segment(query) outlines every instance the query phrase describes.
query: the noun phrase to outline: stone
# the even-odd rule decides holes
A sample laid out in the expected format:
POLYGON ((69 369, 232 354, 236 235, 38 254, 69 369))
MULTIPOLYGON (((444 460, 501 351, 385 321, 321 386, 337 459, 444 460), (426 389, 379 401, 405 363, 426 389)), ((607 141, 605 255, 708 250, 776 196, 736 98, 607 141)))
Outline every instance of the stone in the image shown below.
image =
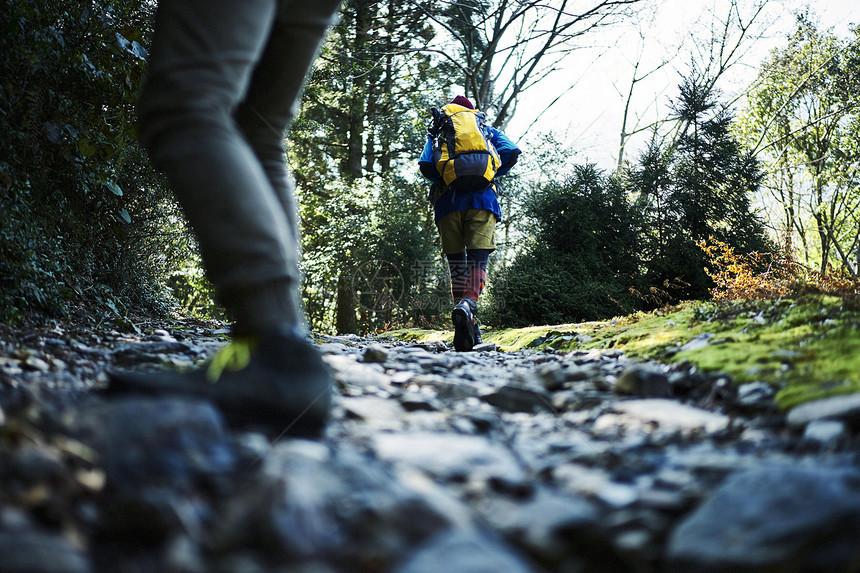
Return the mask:
POLYGON ((390 384, 390 377, 383 372, 378 364, 367 364, 359 362, 352 356, 334 354, 322 356, 324 361, 333 368, 336 381, 341 384, 361 388, 384 388, 390 384))
POLYGON ((441 571, 450 571, 460 573, 533 573, 536 569, 523 557, 500 541, 482 532, 474 530, 460 531, 445 531, 421 547, 407 560, 395 569, 395 573, 437 573, 441 571))
POLYGON ((402 485, 395 475, 383 464, 348 447, 331 450, 324 444, 303 440, 292 440, 276 444, 265 460, 256 481, 240 495, 232 499, 215 535, 215 548, 223 552, 250 545, 260 546, 267 557, 293 564, 316 560, 332 564, 348 564, 350 570, 389 570, 394 563, 405 558, 412 548, 450 526, 447 517, 415 491, 402 485))
POLYGON ((608 424, 618 424, 623 425, 632 423, 645 424, 655 424, 663 430, 702 431, 713 433, 726 429, 729 423, 729 417, 664 399, 643 399, 619 402, 613 407, 622 414, 617 417, 610 418, 602 423, 600 418, 595 424, 595 429, 603 428, 608 424))
POLYGON ((80 550, 59 535, 55 535, 33 531, 8 533, 0 532, 0 573, 89 573, 92 569, 88 557, 80 550))
POLYGON ((773 398, 775 394, 774 388, 768 384, 763 382, 754 382, 739 386, 737 390, 737 400, 740 405, 746 407, 769 407, 773 406, 773 398))
POLYGON ((847 428, 844 422, 836 420, 814 420, 808 424, 804 430, 803 439, 826 446, 833 445, 848 436, 847 428))
POLYGON ((860 393, 850 395, 830 397, 802 404, 790 410, 786 419, 789 425, 795 427, 803 426, 815 420, 830 419, 838 419, 857 422, 860 418, 860 393))
POLYGON ((199 548, 197 544, 186 535, 180 535, 168 543, 165 552, 165 569, 173 573, 207 573, 207 569, 199 548))
POLYGON ((404 413, 403 409, 397 401, 373 396, 345 397, 340 403, 350 417, 356 418, 367 422, 376 427, 397 428, 404 413))
POLYGON ((576 382, 594 379, 600 377, 600 369, 589 363, 581 364, 568 363, 567 368, 564 369, 565 381, 568 382, 576 382))
POLYGON ((641 396, 648 398, 658 398, 671 397, 673 393, 671 384, 667 375, 660 369, 656 367, 636 364, 625 368, 618 379, 615 388, 618 393, 641 396))
MULTIPOLYGON (((152 571, 234 573, 422 570, 531 571, 855 571, 858 565, 856 417, 843 409, 850 395, 832 402, 824 415, 785 430, 785 416, 776 410, 770 386, 758 383, 735 387, 727 379, 686 364, 667 366, 635 360, 610 349, 564 351, 567 334, 551 333, 547 341, 559 351, 441 352, 371 336, 316 337, 337 378, 331 422, 321 440, 269 439, 250 430, 227 430, 207 403, 134 398, 122 405, 89 390, 103 386, 108 363, 132 359, 200 362, 227 338, 211 337, 211 327, 165 328, 190 348, 179 354, 164 335, 126 334, 89 327, 63 335, 30 329, 12 340, 0 333, 0 407, 6 418, 0 454, 0 520, 0 542, 22 539, 25 555, 35 534, 53 558, 48 567, 66 567, 77 560, 99 571, 152 571), (631 374, 663 377, 687 405, 655 395, 641 382, 632 397, 619 392, 631 374), (26 356, 39 356, 51 365, 45 372, 23 366, 26 356), (712 521, 705 534, 690 535, 691 522, 712 521), (744 470, 765 468, 754 480, 734 481, 744 470), (368 360, 371 346, 388 352, 384 362, 368 360), (561 414, 540 406, 546 397, 561 414), (495 406, 479 397, 508 400, 495 406), (670 558, 666 543, 677 544, 670 558)), ((10 550, 8 543, 0 548, 0 573, 10 550)), ((27 555, 21 562, 46 563, 27 555)))
POLYGON ((210 403, 176 398, 129 398, 106 403, 102 436, 97 436, 98 448, 104 468, 104 495, 100 519, 106 539, 136 539, 143 543, 156 543, 184 530, 194 537, 201 534, 209 509, 202 493, 227 491, 237 470, 239 457, 218 410, 210 403))
POLYGON ((544 393, 532 387, 521 383, 511 382, 498 389, 484 393, 480 396, 483 401, 496 407, 509 412, 517 412, 554 411, 551 399, 544 393))
POLYGON ((538 368, 536 374, 542 385, 547 391, 556 391, 562 389, 566 380, 566 369, 560 363, 555 362, 542 365, 538 368))
POLYGON ((498 351, 498 344, 491 342, 488 342, 476 345, 472 349, 473 352, 493 352, 498 351))
POLYGON ((444 407, 441 401, 432 396, 419 392, 408 392, 399 397, 398 399, 404 410, 409 412, 422 411, 428 411, 432 412, 441 411, 444 407))
POLYGON ((611 507, 619 508, 629 506, 638 500, 638 490, 633 486, 613 481, 608 473, 600 469, 591 468, 578 464, 569 463, 558 466, 552 470, 552 477, 563 488, 567 491, 601 501, 611 507))
POLYGON ((501 445, 481 436, 463 436, 431 432, 416 432, 412 433, 392 433, 376 435, 373 440, 374 449, 380 458, 422 470, 433 476, 450 480, 455 479, 477 479, 482 480, 496 478, 511 482, 518 482, 526 478, 524 472, 510 452, 501 445))
POLYGON ((445 342, 440 340, 436 340, 423 343, 419 345, 424 349, 431 352, 445 352, 449 350, 449 346, 445 342))
POLYGON ((478 388, 473 384, 468 383, 461 380, 453 380, 435 375, 421 375, 412 380, 414 382, 434 388, 439 398, 443 400, 450 400, 457 401, 472 397, 476 397, 480 394, 478 388))
POLYGON ((326 343, 321 343, 316 345, 321 354, 326 355, 338 355, 348 353, 351 347, 341 343, 328 342, 326 343))
POLYGON ((667 549, 667 558, 670 570, 723 571, 854 571, 860 559, 860 473, 853 470, 762 466, 732 474, 694 513, 686 518, 671 534, 667 549))
POLYGON ((49 372, 51 368, 49 363, 35 356, 29 356, 21 363, 25 368, 43 373, 49 372))
POLYGON ((42 482, 50 482, 59 483, 65 473, 65 469, 57 452, 44 447, 32 446, 24 446, 11 455, 6 470, 5 479, 14 479, 26 484, 36 484, 42 482))
POLYGON ((362 360, 366 363, 383 363, 388 359, 389 353, 385 347, 379 344, 371 344, 365 348, 362 354, 362 360))
POLYGON ((167 355, 176 354, 196 354, 197 352, 188 344, 184 342, 162 340, 157 342, 138 342, 125 344, 118 347, 113 351, 113 359, 115 364, 126 365, 136 365, 142 363, 160 363, 164 362, 167 355))
POLYGON ((706 348, 710 344, 710 340, 714 337, 714 333, 704 333, 695 337, 679 348, 682 351, 693 351, 706 348))
POLYGON ((159 398, 155 399, 132 398, 111 402, 106 424, 103 454, 107 484, 113 491, 134 497, 149 487, 164 488, 187 492, 229 473, 235 468, 236 456, 221 415, 215 407, 208 403, 175 398, 159 398))
POLYGON ((595 504, 579 496, 567 496, 540 490, 534 498, 525 503, 508 503, 511 507, 507 509, 496 506, 490 506, 486 519, 498 529, 508 538, 527 548, 532 552, 550 556, 556 561, 570 550, 570 543, 577 535, 582 534, 598 524, 601 513, 595 504))

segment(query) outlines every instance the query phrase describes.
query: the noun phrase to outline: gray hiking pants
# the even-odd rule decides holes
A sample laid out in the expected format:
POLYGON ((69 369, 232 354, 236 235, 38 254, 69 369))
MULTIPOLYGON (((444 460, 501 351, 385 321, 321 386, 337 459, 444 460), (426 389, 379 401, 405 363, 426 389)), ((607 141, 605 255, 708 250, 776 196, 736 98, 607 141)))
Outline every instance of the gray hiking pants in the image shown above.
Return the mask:
POLYGON ((205 267, 221 302, 235 316, 237 331, 257 331, 284 323, 297 324, 302 320, 298 299, 298 230, 293 185, 287 171, 283 141, 307 73, 340 0, 159 0, 148 71, 139 102, 140 138, 154 165, 166 175, 199 240, 205 267))

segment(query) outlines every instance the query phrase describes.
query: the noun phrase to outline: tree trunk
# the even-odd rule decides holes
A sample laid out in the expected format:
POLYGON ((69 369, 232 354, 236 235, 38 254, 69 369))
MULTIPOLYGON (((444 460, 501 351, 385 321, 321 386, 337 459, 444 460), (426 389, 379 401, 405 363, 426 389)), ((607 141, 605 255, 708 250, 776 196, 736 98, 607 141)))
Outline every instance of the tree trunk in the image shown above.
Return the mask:
POLYGON ((351 273, 343 270, 338 279, 336 307, 335 327, 338 334, 357 334, 356 305, 355 294, 352 283, 352 277, 351 273))
MULTIPOLYGON (((363 137, 365 114, 365 108, 367 85, 367 71, 358 61, 353 68, 352 91, 350 101, 346 163, 344 173, 348 180, 355 180, 362 176, 363 137)), ((365 54, 368 38, 370 16, 364 2, 357 2, 355 16, 356 27, 353 49, 353 54, 365 54)))

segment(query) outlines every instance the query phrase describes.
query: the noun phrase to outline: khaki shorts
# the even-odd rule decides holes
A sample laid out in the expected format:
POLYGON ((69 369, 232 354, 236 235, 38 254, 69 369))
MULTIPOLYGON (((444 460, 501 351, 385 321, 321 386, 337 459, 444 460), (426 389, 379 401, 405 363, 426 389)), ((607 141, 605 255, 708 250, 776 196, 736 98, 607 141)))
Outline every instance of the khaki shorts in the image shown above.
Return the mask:
POLYGON ((457 211, 444 216, 436 222, 440 234, 443 253, 448 254, 460 253, 466 250, 478 249, 495 250, 495 243, 494 239, 496 222, 496 217, 490 210, 470 209, 465 211, 457 211))

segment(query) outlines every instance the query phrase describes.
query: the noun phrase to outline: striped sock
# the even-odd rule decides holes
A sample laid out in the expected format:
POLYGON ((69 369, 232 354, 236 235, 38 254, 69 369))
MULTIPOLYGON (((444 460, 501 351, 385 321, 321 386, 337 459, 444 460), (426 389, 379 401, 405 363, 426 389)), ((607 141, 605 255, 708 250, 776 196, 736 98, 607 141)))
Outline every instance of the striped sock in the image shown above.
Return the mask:
POLYGON ((491 251, 484 249, 475 249, 466 251, 467 261, 467 277, 466 284, 463 296, 477 302, 485 287, 488 262, 491 251))

